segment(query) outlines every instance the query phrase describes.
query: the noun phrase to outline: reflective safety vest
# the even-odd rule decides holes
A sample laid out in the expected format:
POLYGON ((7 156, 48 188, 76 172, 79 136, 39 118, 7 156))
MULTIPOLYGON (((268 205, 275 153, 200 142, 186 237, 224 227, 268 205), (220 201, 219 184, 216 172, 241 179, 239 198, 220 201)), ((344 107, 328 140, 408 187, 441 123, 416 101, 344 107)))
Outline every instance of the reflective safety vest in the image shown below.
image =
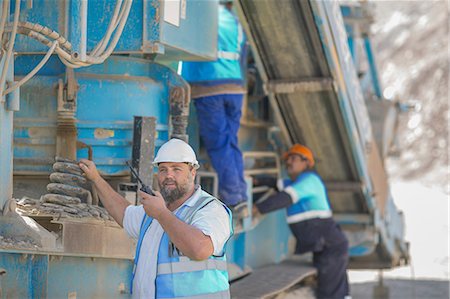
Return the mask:
POLYGON ((221 83, 242 83, 242 77, 240 61, 242 48, 244 44, 244 35, 243 30, 236 16, 221 5, 219 5, 219 23, 217 60, 209 62, 183 62, 182 69, 182 77, 190 83, 196 83, 200 84, 203 82, 218 81, 221 83))
MULTIPOLYGON (((159 245, 155 289, 156 298, 209 298, 216 299, 223 298, 230 298, 225 248, 221 256, 211 256, 207 259, 202 261, 194 261, 183 255, 174 245, 170 240, 167 234, 164 232, 159 245)), ((197 201, 193 207, 185 207, 179 210, 176 216, 181 220, 189 224, 192 222, 197 211, 198 211, 213 201, 217 202, 224 206, 230 217, 230 227, 231 231, 230 238, 233 233, 232 227, 231 212, 225 205, 218 200, 202 190, 201 196, 197 201)), ((134 279, 135 271, 138 261, 143 238, 153 219, 149 216, 145 215, 142 221, 137 245, 132 278, 134 279)))
POLYGON ((291 224, 306 220, 317 218, 328 218, 332 217, 332 213, 329 202, 325 185, 317 173, 313 171, 304 171, 293 181, 288 179, 283 181, 284 186, 288 186, 282 189, 291 196, 293 203, 290 207, 287 208, 287 222, 291 224))

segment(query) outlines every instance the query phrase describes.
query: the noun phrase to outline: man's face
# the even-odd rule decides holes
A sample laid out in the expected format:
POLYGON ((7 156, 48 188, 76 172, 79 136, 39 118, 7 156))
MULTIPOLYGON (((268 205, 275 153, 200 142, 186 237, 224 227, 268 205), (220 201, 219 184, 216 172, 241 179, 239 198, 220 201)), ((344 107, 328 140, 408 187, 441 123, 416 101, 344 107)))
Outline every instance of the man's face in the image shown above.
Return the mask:
POLYGON ((287 172, 290 178, 293 180, 302 172, 308 168, 308 160, 304 157, 300 155, 296 154, 290 154, 286 160, 285 160, 287 172))
POLYGON ((158 181, 162 196, 168 204, 176 201, 180 199, 194 188, 194 182, 195 174, 196 170, 191 166, 185 163, 166 162, 158 164, 158 181))

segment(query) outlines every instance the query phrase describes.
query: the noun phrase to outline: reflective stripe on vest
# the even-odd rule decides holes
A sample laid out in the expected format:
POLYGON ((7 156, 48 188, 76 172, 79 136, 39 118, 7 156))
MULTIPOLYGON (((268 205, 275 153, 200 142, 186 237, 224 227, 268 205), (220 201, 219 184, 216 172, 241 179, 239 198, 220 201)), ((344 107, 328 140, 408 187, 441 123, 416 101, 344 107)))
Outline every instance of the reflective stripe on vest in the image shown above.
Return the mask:
MULTIPOLYGON (((170 241, 165 231, 160 242, 158 254, 158 264, 156 282, 156 298, 175 298, 179 297, 188 298, 230 298, 229 291, 228 276, 225 253, 219 257, 212 256, 203 261, 192 261, 188 257, 172 255, 168 250, 172 248, 176 249, 170 241), (203 282, 199 284, 199 279, 203 282)), ((207 193, 202 191, 202 195, 193 207, 189 207, 185 206, 178 212, 176 216, 188 224, 192 223, 195 213, 211 202, 216 201, 225 207, 230 219, 230 229, 231 231, 230 238, 233 233, 232 226, 231 213, 225 205, 207 193)), ((137 246, 132 278, 134 279, 136 268, 138 261, 143 238, 153 219, 145 215, 142 222, 137 246)))
POLYGON ((133 289, 133 283, 136 271, 137 264, 139 259, 141 246, 142 246, 142 242, 145 234, 150 226, 152 222, 153 218, 149 217, 145 214, 141 223, 138 242, 136 246, 136 250, 135 255, 133 267, 131 282, 130 292, 132 295, 133 289))
POLYGON ((222 51, 218 51, 217 56, 219 57, 217 58, 232 60, 239 60, 240 58, 240 54, 238 53, 222 51))
POLYGON ((223 51, 219 50, 217 53, 217 57, 221 59, 233 60, 237 61, 240 59, 240 55, 242 46, 243 38, 244 40, 244 35, 242 27, 238 21, 237 22, 237 28, 238 34, 237 39, 236 52, 227 51, 223 51))
POLYGON ((205 298, 210 299, 229 299, 230 297, 229 291, 222 291, 217 293, 204 295, 194 296, 190 296, 184 297, 181 299, 201 299, 205 298))
POLYGON ((327 218, 331 218, 332 216, 332 211, 330 210, 312 210, 314 211, 309 211, 296 214, 295 214, 291 216, 287 216, 287 223, 291 224, 299 222, 316 218, 320 218, 322 219, 327 218))
POLYGON ((193 261, 188 259, 187 261, 181 261, 174 263, 164 263, 158 265, 158 274, 168 274, 186 272, 193 271, 210 270, 218 269, 216 270, 227 271, 227 262, 223 260, 214 260, 210 259, 202 261, 193 261))

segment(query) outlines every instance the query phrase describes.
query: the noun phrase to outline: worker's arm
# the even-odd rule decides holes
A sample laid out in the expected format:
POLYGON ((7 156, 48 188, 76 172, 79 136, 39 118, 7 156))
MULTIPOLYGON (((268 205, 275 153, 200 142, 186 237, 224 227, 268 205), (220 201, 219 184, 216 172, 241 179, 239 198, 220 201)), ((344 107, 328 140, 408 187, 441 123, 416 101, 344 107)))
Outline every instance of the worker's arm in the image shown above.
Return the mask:
POLYGON ((147 214, 158 221, 176 247, 186 256, 193 260, 204 260, 213 254, 214 248, 213 243, 210 237, 204 234, 201 230, 178 219, 167 207, 163 198, 159 192, 155 191, 156 196, 149 195, 143 192, 138 192, 141 198, 141 202, 147 214))
POLYGON ((268 197, 268 198, 259 202, 255 204, 259 212, 262 214, 268 213, 276 210, 288 207, 293 204, 293 200, 290 194, 284 191, 280 191, 282 192, 276 192, 268 197))
POLYGON ((123 226, 123 221, 125 210, 130 204, 130 203, 113 189, 100 175, 95 165, 91 160, 81 159, 79 164, 80 168, 84 171, 86 177, 94 184, 100 199, 102 203, 107 210, 110 215, 114 218, 119 225, 123 226))

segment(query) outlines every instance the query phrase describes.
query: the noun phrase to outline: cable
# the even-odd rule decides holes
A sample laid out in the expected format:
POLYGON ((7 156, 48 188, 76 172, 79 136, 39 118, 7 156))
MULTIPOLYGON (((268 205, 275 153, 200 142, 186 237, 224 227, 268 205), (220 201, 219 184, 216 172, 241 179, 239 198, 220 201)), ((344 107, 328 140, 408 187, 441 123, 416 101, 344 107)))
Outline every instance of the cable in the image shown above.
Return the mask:
MULTIPOLYGON (((18 15, 20 11, 16 9, 15 13, 14 24, 2 28, 11 31, 12 37, 17 33, 25 35, 38 41, 50 48, 43 60, 47 61, 52 53, 56 53, 62 62, 67 66, 71 68, 76 68, 103 63, 111 54, 114 50, 121 36, 130 12, 132 4, 132 0, 117 0, 113 15, 111 19, 104 37, 98 42, 91 54, 87 56, 85 62, 71 56, 72 45, 67 39, 57 32, 47 27, 38 24, 27 22, 18 22, 18 15)), ((7 54, 7 58, 6 62, 9 62, 12 50, 11 46, 14 42, 14 38, 11 39, 12 43, 10 43, 7 54)), ((5 94, 10 92, 17 88, 16 84, 4 92, 0 88, 0 94, 5 94)), ((5 80, 7 68, 3 68, 0 83, 2 78, 5 80)), ((40 62, 37 67, 31 71, 35 74, 42 66, 40 62)), ((30 80, 28 74, 24 79, 30 80)), ((21 83, 23 79, 18 84, 22 85, 25 81, 21 83)), ((0 21, 0 32, 2 29, 0 21)), ((15 1, 20 4, 20 0, 15 1)))
POLYGON ((106 59, 112 52, 115 48, 121 35, 127 20, 131 8, 132 0, 126 0, 126 6, 122 19, 121 19, 116 32, 115 33, 114 37, 111 43, 103 54, 99 56, 89 57, 86 61, 93 64, 96 64, 103 63, 106 59))
MULTIPOLYGON (((122 4, 122 0, 118 0, 116 3, 116 6, 114 11, 113 16, 110 21, 107 31, 105 35, 96 46, 91 53, 91 55, 95 55, 99 52, 103 52, 106 47, 113 32, 116 29, 119 12, 122 4)), ((122 11, 120 11, 122 13, 123 9, 122 11)))
MULTIPOLYGON (((17 27, 19 19, 20 9, 20 0, 16 0, 16 4, 15 8, 14 17, 13 28, 11 34, 10 39, 8 43, 8 48, 6 54, 6 58, 5 58, 3 67, 0 79, 0 94, 3 94, 4 84, 5 86, 6 77, 9 67, 10 60, 12 53, 12 51, 14 44, 17 31, 17 27)), ((4 99, 2 99, 3 103, 4 99)))
POLYGON ((3 92, 3 96, 13 91, 21 86, 25 83, 40 70, 49 59, 50 57, 53 53, 58 45, 58 41, 54 41, 53 44, 44 57, 35 68, 31 71, 23 78, 17 83, 7 89, 3 92))
MULTIPOLYGON (((25 35, 29 35, 29 32, 35 32, 43 35, 47 37, 58 41, 59 47, 62 47, 70 51, 72 47, 71 43, 64 37, 57 32, 45 26, 43 26, 39 24, 28 22, 19 22, 18 25, 18 33, 25 35)), ((5 32, 7 32, 12 31, 12 27, 8 25, 7 27, 6 25, 5 32)))

